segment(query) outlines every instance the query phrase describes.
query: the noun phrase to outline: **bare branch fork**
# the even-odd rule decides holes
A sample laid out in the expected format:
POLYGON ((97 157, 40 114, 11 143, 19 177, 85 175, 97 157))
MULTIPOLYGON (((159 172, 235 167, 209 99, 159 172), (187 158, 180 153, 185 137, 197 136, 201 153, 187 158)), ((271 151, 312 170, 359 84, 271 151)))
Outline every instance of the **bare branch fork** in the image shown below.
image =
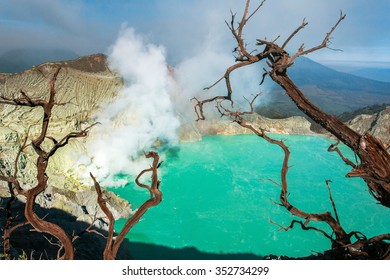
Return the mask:
POLYGON ((232 92, 232 88, 230 80, 230 74, 235 70, 240 68, 260 61, 261 57, 256 56, 247 51, 246 48, 245 42, 242 38, 242 32, 244 27, 249 19, 262 7, 266 0, 263 0, 248 17, 250 0, 247 2, 243 16, 237 27, 235 25, 235 16, 232 12, 232 19, 230 23, 226 22, 233 35, 237 42, 238 46, 236 47, 234 52, 238 54, 236 57, 236 61, 237 63, 229 67, 221 78, 211 85, 203 89, 205 90, 209 90, 215 86, 224 79, 225 81, 227 92, 226 96, 217 96, 207 99, 203 100, 199 100, 196 98, 191 99, 196 101, 194 109, 197 116, 197 121, 201 120, 205 120, 205 117, 203 108, 204 104, 209 103, 215 101, 225 100, 229 100, 233 108, 232 92))
POLYGON ((74 247, 71 239, 65 231, 59 226, 53 223, 46 221, 42 218, 38 217, 34 211, 34 206, 36 197, 47 188, 48 177, 46 173, 50 158, 55 154, 57 150, 67 145, 69 140, 73 138, 79 138, 87 136, 89 131, 96 123, 78 132, 72 132, 67 135, 58 141, 47 135, 49 125, 52 114, 52 110, 55 105, 65 105, 65 103, 58 103, 55 101, 56 91, 56 81, 61 69, 59 66, 50 76, 44 74, 41 70, 41 74, 49 81, 49 96, 48 100, 42 99, 33 100, 26 92, 20 90, 21 98, 11 98, 0 95, 0 104, 4 104, 17 106, 36 107, 41 107, 43 110, 43 117, 39 134, 36 138, 32 139, 31 144, 37 156, 36 165, 37 169, 37 173, 36 177, 37 183, 33 188, 26 190, 22 188, 18 179, 18 163, 20 155, 27 145, 28 131, 26 137, 16 157, 14 165, 14 175, 1 175, 0 180, 6 181, 11 185, 10 189, 15 189, 17 195, 22 195, 26 197, 26 201, 24 214, 28 222, 36 231, 44 234, 46 233, 56 238, 59 242, 58 259, 74 259, 74 247), (53 147, 47 151, 41 146, 46 139, 50 139, 53 143, 53 147))
POLYGON ((346 164, 351 166, 351 167, 355 168, 358 166, 355 164, 343 155, 338 147, 340 140, 337 140, 337 142, 333 144, 330 145, 328 149, 329 152, 336 152, 340 157, 346 164))
POLYGON ((81 237, 86 233, 93 233, 103 237, 104 238, 106 238, 106 236, 94 228, 96 221, 98 221, 97 214, 97 212, 95 212, 92 222, 83 230, 80 232, 76 234, 73 231, 72 236, 72 242, 74 242, 81 237))
POLYGON ((161 164, 159 161, 159 157, 158 153, 153 151, 146 154, 145 152, 145 157, 153 159, 152 165, 148 168, 141 171, 135 179, 135 183, 140 187, 148 190, 150 194, 150 198, 142 204, 134 214, 128 219, 118 235, 114 239, 114 227, 115 219, 106 204, 106 199, 103 198, 103 194, 100 185, 91 172, 90 175, 93 180, 95 188, 98 195, 98 203, 100 207, 105 214, 108 220, 109 228, 105 249, 103 255, 104 259, 115 259, 120 246, 128 233, 136 223, 138 223, 141 217, 146 213, 148 209, 157 205, 162 201, 162 193, 160 190, 160 182, 158 178, 158 169, 161 164), (151 181, 150 185, 141 182, 141 177, 147 173, 151 173, 151 181))
POLYGON ((328 189, 329 194, 329 198, 332 204, 332 206, 336 220, 339 224, 340 223, 338 214, 335 203, 333 199, 330 183, 333 181, 329 180, 326 180, 326 184, 328 189))

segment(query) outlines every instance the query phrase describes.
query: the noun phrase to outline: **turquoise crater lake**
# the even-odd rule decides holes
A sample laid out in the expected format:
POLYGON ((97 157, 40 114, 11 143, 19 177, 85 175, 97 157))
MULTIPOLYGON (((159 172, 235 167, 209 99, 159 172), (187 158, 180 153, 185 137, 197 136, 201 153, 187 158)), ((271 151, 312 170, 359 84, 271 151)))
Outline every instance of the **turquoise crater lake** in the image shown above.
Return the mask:
MULTIPOLYGON (((128 235, 130 242, 140 244, 161 246, 174 250, 190 247, 206 254, 252 254, 260 257, 270 254, 300 257, 323 251, 330 247, 329 241, 319 233, 312 231, 304 231, 297 227, 289 231, 280 231, 278 227, 269 221, 288 226, 292 217, 285 209, 275 204, 279 198, 280 188, 269 180, 279 182, 283 153, 279 147, 270 144, 254 135, 238 135, 236 136, 205 136, 201 142, 181 143, 178 148, 166 152, 165 160, 161 168, 161 188, 163 192, 163 201, 157 207, 150 209, 128 235)), ((333 211, 325 181, 332 180, 332 191, 342 226, 348 231, 361 231, 369 237, 377 234, 390 232, 390 210, 376 203, 369 193, 364 182, 358 178, 345 178, 345 174, 351 169, 341 161, 336 153, 330 153, 326 151, 332 141, 324 137, 289 135, 277 135, 277 139, 284 139, 291 151, 290 168, 288 178, 291 203, 305 211, 333 211)), ((129 183, 123 188, 111 188, 117 194, 130 201, 135 209, 149 196, 144 190, 137 187, 129 177, 129 183)), ((134 250, 134 258, 146 259, 161 259, 161 255, 134 250)), ((344 146, 341 151, 354 161, 352 152, 344 146)), ((330 231, 326 226, 314 222, 310 224, 330 231)), ((115 224, 118 231, 123 224, 123 220, 115 224)), ((162 257, 170 259, 169 255, 162 257)))

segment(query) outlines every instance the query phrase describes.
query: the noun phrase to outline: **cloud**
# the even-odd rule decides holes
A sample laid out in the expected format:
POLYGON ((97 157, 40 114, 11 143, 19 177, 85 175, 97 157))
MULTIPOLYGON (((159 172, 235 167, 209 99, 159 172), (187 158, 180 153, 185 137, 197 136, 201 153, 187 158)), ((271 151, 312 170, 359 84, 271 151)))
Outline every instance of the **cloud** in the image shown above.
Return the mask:
POLYGON ((0 54, 10 49, 31 48, 35 48, 50 49, 51 48, 71 50, 81 54, 90 54, 95 52, 100 46, 100 51, 107 49, 108 42, 112 42, 114 38, 104 39, 108 35, 102 33, 105 29, 98 20, 90 18, 84 14, 89 12, 86 5, 79 1, 47 0, 27 1, 29 0, 4 0, 8 3, 0 8, 0 32, 3 44, 0 47, 0 54))
POLYGON ((29 1, 27 0, 12 0, 12 4, 5 6, 3 12, 7 14, 7 18, 27 23, 27 22, 32 23, 41 27, 48 26, 61 30, 77 34, 83 30, 84 21, 82 15, 82 5, 74 1, 46 0, 29 1))
MULTIPOLYGON (((390 39, 387 35, 390 27, 390 19, 387 12, 390 8, 390 1, 380 0, 374 3, 362 0, 348 0, 344 1, 334 0, 325 1, 321 0, 303 0, 299 1, 291 0, 268 0, 246 26, 244 33, 247 42, 253 46, 257 38, 264 38, 273 39, 281 35, 280 41, 284 40, 305 18, 310 24, 300 32, 290 44, 288 50, 293 53, 303 42, 308 47, 319 44, 331 27, 338 20, 340 10, 347 13, 347 17, 335 32, 332 41, 332 47, 343 49, 345 53, 356 53, 362 55, 358 48, 366 48, 367 52, 375 52, 378 47, 389 49, 390 39)), ((230 51, 230 42, 234 40, 223 21, 230 21, 230 10, 237 13, 236 21, 239 21, 246 1, 225 0, 203 1, 185 1, 185 6, 174 0, 166 0, 163 6, 155 7, 160 15, 165 13, 166 17, 151 20, 150 24, 142 27, 143 32, 149 32, 153 34, 153 39, 167 47, 169 60, 175 63, 196 52, 207 38, 207 31, 211 28, 218 28, 218 35, 224 39, 219 40, 226 46, 226 51, 230 51), (156 33, 152 32, 157 26, 161 26, 156 33)), ((344 53, 337 53, 324 49, 312 55, 311 58, 331 56, 340 60, 344 57, 344 53)), ((260 1, 251 0, 252 10, 260 1)), ((390 60, 390 54, 382 58, 390 60)), ((352 59, 354 55, 347 57, 352 59)), ((367 60, 372 59, 366 56, 367 60)))
MULTIPOLYGON (((242 13, 246 1, 226 0, 190 0, 186 1, 176 0, 159 1, 155 0, 141 2, 120 0, 112 1, 91 1, 39 0, 35 1, 23 0, 4 0, 6 3, 0 7, 0 18, 3 18, 0 31, 3 43, 0 50, 18 45, 37 45, 43 41, 47 47, 54 46, 58 48, 58 42, 74 51, 84 54, 105 50, 114 39, 121 22, 127 22, 141 33, 147 34, 152 41, 166 47, 168 62, 175 65, 187 57, 196 54, 207 38, 210 27, 218 30, 217 34, 220 38, 220 42, 225 45, 227 52, 231 50, 230 46, 232 38, 223 20, 230 20, 230 10, 237 13, 237 21, 242 13)), ((381 48, 387 48, 384 52, 380 53, 381 59, 390 59, 389 49, 390 39, 387 35, 390 27, 390 20, 388 13, 390 2, 386 0, 377 0, 375 3, 363 0, 325 0, 268 0, 257 14, 249 22, 244 35, 248 42, 253 45, 256 38, 275 38, 280 34, 284 38, 306 18, 309 24, 291 43, 290 50, 294 51, 302 42, 308 47, 319 43, 337 19, 340 9, 347 13, 347 17, 333 36, 333 47, 342 49, 347 53, 356 53, 360 56, 364 55, 361 50, 363 48, 372 53, 381 48)), ((342 59, 344 53, 335 53, 328 50, 323 50, 316 53, 312 58, 331 57, 342 59)), ((251 0, 251 6, 254 7, 261 1, 251 0)), ((366 55, 365 60, 372 59, 366 55)), ((353 55, 347 59, 353 59, 353 55)))

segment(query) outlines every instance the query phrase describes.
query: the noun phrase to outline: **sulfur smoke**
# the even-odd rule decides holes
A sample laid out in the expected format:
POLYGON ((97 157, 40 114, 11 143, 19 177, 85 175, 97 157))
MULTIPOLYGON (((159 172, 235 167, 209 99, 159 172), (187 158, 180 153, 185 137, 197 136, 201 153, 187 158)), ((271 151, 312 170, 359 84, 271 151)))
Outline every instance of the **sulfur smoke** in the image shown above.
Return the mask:
POLYGON ((105 179, 106 184, 113 185, 113 176, 118 173, 133 174, 137 172, 137 160, 143 159, 143 152, 161 144, 168 145, 176 145, 178 141, 178 129, 180 124, 175 114, 170 92, 174 89, 173 80, 169 72, 165 58, 165 49, 161 46, 145 43, 143 38, 131 28, 124 27, 115 43, 110 49, 108 57, 110 68, 115 71, 123 78, 124 86, 113 103, 106 105, 99 113, 96 120, 102 124, 97 126, 88 145, 88 152, 92 157, 91 162, 84 163, 89 165, 89 169, 100 179, 105 179))
MULTIPOLYGON (((132 28, 126 27, 121 30, 116 42, 110 49, 108 55, 110 68, 123 78, 124 87, 114 102, 103 107, 97 116, 97 120, 101 125, 93 129, 88 146, 89 157, 82 158, 79 162, 89 167, 87 171, 92 172, 107 186, 120 185, 126 182, 113 180, 116 174, 136 174, 145 167, 146 163, 140 164, 143 158, 143 152, 152 149, 161 144, 165 147, 171 147, 177 145, 179 141, 181 123, 194 125, 196 117, 190 98, 197 97, 202 99, 215 95, 226 95, 226 88, 223 82, 206 93, 203 88, 217 80, 234 61, 222 38, 218 35, 220 31, 211 30, 198 50, 192 53, 172 68, 168 66, 164 47, 146 43, 145 38, 138 34, 132 28)), ((255 69, 248 68, 241 71, 239 76, 235 74, 231 77, 237 99, 235 104, 246 106, 246 102, 242 97, 255 94, 261 91, 257 82, 260 76, 255 69)), ((210 105, 207 114, 208 118, 218 117, 214 105, 210 105)))

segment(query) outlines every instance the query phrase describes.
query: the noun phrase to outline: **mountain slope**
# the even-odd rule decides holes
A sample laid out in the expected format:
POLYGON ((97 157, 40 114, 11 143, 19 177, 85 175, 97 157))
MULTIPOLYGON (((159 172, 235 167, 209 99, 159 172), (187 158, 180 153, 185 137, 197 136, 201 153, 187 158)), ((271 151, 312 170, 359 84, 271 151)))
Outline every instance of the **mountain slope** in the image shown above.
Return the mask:
POLYGON ((390 83, 382 82, 357 76, 350 74, 334 70, 311 60, 305 57, 301 57, 296 60, 295 65, 289 69, 289 73, 292 79, 300 86, 315 85, 324 90, 340 90, 344 92, 348 91, 355 92, 367 92, 381 95, 390 96, 390 83))
MULTIPOLYGON (((327 113, 338 115, 347 111, 352 111, 362 107, 378 104, 390 103, 390 83, 382 82, 360 77, 346 73, 336 71, 304 57, 300 57, 291 68, 288 69, 288 73, 291 78, 309 99, 327 113)), ((271 101, 267 104, 257 108, 257 112, 265 114, 269 117, 276 117, 268 114, 271 107, 275 114, 286 116, 302 114, 278 85, 274 85, 269 95, 271 101)))
POLYGON ((351 72, 350 71, 351 74, 367 78, 379 81, 388 82, 390 82, 390 68, 361 68, 363 69, 358 69, 351 72))

